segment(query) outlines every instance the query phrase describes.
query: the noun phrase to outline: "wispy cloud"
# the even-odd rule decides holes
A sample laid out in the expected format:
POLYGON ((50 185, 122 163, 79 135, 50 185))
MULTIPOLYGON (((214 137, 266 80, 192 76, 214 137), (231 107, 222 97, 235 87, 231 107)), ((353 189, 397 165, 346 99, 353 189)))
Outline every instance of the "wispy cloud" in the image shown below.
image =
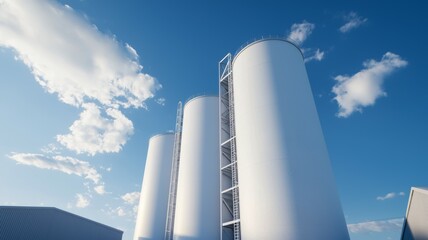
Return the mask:
POLYGON ((127 193, 121 196, 121 198, 126 204, 130 204, 130 205, 134 204, 138 204, 139 199, 140 195, 140 192, 129 192, 131 193, 127 193))
POLYGON ((99 168, 108 172, 111 172, 112 171, 112 167, 99 166, 101 167, 99 168))
POLYGON ((39 168, 59 171, 67 174, 71 174, 79 176, 91 180, 94 184, 98 184, 102 178, 95 168, 94 168, 87 162, 70 157, 66 157, 57 155, 52 157, 41 154, 23 153, 11 153, 13 154, 6 156, 20 164, 32 166, 39 168))
POLYGON ((135 217, 137 215, 138 211, 138 205, 134 205, 132 210, 135 217))
POLYGON ((132 212, 128 211, 130 210, 127 210, 123 207, 120 206, 115 208, 110 208, 106 211, 104 210, 107 214, 115 216, 123 217, 127 216, 132 215, 132 212))
POLYGON ((48 144, 48 145, 41 148, 41 151, 46 154, 60 154, 60 150, 62 150, 54 144, 52 143, 48 144))
POLYGON ((87 153, 94 156, 96 153, 113 152, 119 152, 129 137, 133 132, 133 125, 131 121, 122 114, 119 110, 112 108, 108 108, 106 111, 107 117, 102 116, 100 109, 98 106, 92 103, 83 104, 85 110, 80 114, 80 118, 74 122, 69 129, 71 133, 64 135, 57 135, 57 140, 69 149, 76 151, 78 153, 87 153))
POLYGON ((397 230, 401 230, 403 223, 404 219, 402 218, 397 218, 399 219, 394 219, 378 221, 372 221, 364 222, 353 224, 348 224, 348 230, 352 233, 357 233, 376 232, 380 232, 397 230))
POLYGON ((85 207, 89 206, 90 202, 89 198, 84 196, 83 194, 76 194, 76 201, 75 206, 78 208, 87 208, 85 207))
POLYGON ((305 51, 305 56, 307 52, 311 52, 310 56, 309 57, 305 57, 304 62, 306 63, 312 61, 320 61, 324 59, 324 54, 326 54, 322 51, 319 50, 321 49, 316 49, 315 51, 309 50, 311 51, 305 51))
POLYGON ((122 199, 123 203, 119 206, 114 208, 110 207, 108 207, 109 209, 104 211, 108 214, 114 216, 135 218, 138 211, 138 207, 140 194, 139 192, 128 192, 130 193, 126 193, 120 197, 122 199))
MULTIPOLYGON (((315 28, 315 24, 304 21, 301 23, 296 23, 291 26, 290 32, 288 36, 288 39, 297 44, 301 47, 305 41, 312 33, 315 28)), ((325 52, 318 49, 305 48, 301 48, 302 52, 303 52, 305 57, 304 60, 305 63, 312 61, 319 61, 323 60, 325 53, 325 52)))
POLYGON ((289 39, 299 45, 303 44, 303 43, 312 32, 314 30, 315 26, 314 24, 304 21, 301 23, 296 23, 291 26, 290 34, 288 35, 288 39, 289 39))
POLYGON ((95 186, 94 189, 95 192, 100 195, 103 195, 107 193, 105 189, 105 187, 102 183, 102 185, 95 186))
POLYGON ((389 199, 391 199, 399 196, 403 196, 406 194, 403 192, 396 193, 394 192, 390 192, 383 196, 379 196, 375 199, 382 201, 389 199))
POLYGON ((339 31, 343 32, 341 33, 346 33, 353 29, 358 27, 367 22, 367 18, 364 18, 360 16, 358 16, 358 14, 354 12, 350 12, 348 15, 344 16, 344 20, 347 22, 344 25, 339 28, 339 31))
POLYGON ((408 63, 399 56, 390 52, 385 53, 380 61, 372 60, 374 59, 368 60, 363 63, 364 69, 351 76, 343 75, 339 75, 334 78, 337 81, 331 91, 337 96, 333 99, 336 100, 339 106, 339 111, 337 115, 340 117, 347 117, 356 111, 362 111, 362 107, 370 106, 375 104, 375 102, 379 97, 386 96, 386 92, 382 91, 382 85, 385 77, 395 70, 399 68, 405 67, 408 63))
POLYGON ((36 80, 46 91, 57 95, 60 101, 84 109, 80 119, 74 122, 70 129, 71 133, 64 135, 58 135, 57 140, 66 147, 79 153, 87 153, 91 155, 107 152, 119 152, 132 132, 132 123, 120 112, 120 108, 138 107, 145 107, 145 101, 153 97, 155 93, 161 86, 152 76, 142 72, 142 67, 139 62, 137 52, 131 45, 118 42, 115 37, 104 34, 100 31, 84 17, 78 14, 69 6, 65 6, 51 0, 31 0, 25 1, 3 0, 0 6, 0 47, 13 49, 16 54, 16 58, 22 61, 30 69, 36 80), (96 104, 105 116, 101 117, 100 111, 95 109, 96 104), (84 116, 93 114, 95 121, 84 116), (82 130, 88 130, 85 134, 82 130))
POLYGON ((138 207, 138 205, 135 205, 130 208, 129 206, 119 206, 115 208, 109 208, 106 212, 110 215, 121 217, 130 217, 130 219, 135 218, 137 213, 138 207))
POLYGON ((118 207, 116 210, 116 214, 119 216, 126 216, 127 215, 125 210, 121 207, 118 207))
POLYGON ((89 162, 83 161, 75 158, 57 155, 52 156, 50 155, 39 154, 29 153, 13 153, 6 156, 15 161, 19 164, 37 167, 37 168, 58 171, 68 174, 75 175, 91 181, 82 183, 85 187, 88 195, 90 196, 91 189, 91 185, 94 186, 93 189, 97 194, 102 195, 108 193, 105 189, 105 183, 101 181, 102 177, 95 168, 91 166, 89 162))
POLYGON ((156 103, 162 106, 165 106, 166 100, 165 98, 157 98, 155 101, 156 103))

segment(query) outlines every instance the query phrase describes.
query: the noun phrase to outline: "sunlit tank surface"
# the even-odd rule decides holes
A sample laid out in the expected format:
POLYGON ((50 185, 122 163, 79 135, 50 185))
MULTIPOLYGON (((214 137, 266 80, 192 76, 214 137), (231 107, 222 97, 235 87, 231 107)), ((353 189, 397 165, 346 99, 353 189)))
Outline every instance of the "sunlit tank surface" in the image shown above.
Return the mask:
POLYGON ((201 96, 192 99, 187 102, 184 107, 180 162, 178 181, 176 209, 174 231, 174 239, 187 240, 193 239, 216 240, 220 239, 220 216, 219 209, 220 205, 219 180, 219 141, 218 118, 218 96, 201 96))
POLYGON ((239 52, 234 59, 233 70, 236 134, 240 202, 241 237, 246 240, 259 239, 279 240, 288 239, 298 240, 317 239, 329 239, 340 240, 349 238, 331 167, 329 158, 314 102, 301 51, 292 43, 279 39, 255 41, 239 52))
POLYGON ((169 195, 170 177, 173 153, 174 139, 174 133, 158 134, 150 138, 146 161, 139 205, 134 236, 134 240, 159 239, 163 239, 165 235, 165 228, 169 195))
POLYGON ((428 188, 420 188, 412 187, 411 189, 406 215, 402 232, 402 240, 428 240, 428 188))

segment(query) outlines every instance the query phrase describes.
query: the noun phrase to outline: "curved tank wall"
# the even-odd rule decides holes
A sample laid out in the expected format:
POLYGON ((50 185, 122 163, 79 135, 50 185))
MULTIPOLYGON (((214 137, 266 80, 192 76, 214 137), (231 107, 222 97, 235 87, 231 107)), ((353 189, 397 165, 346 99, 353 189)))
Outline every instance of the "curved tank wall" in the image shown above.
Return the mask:
POLYGON ((195 239, 214 240, 220 239, 220 218, 219 209, 220 205, 219 182, 219 142, 218 119, 218 97, 214 96, 200 96, 192 99, 185 104, 184 109, 181 146, 179 175, 178 176, 177 196, 174 229, 174 239, 195 240, 195 239))
POLYGON ((248 240, 255 239, 349 239, 347 229, 337 191, 327 151, 305 68, 303 57, 298 48, 289 42, 279 40, 262 40, 249 45, 236 56, 233 63, 233 70, 236 134, 240 203, 241 233, 242 239, 248 240))
POLYGON ((170 177, 173 153, 174 139, 174 134, 172 133, 156 135, 150 138, 149 143, 143 180, 137 217, 134 236, 134 240, 157 239, 163 239, 165 235, 165 228, 169 195, 170 177))

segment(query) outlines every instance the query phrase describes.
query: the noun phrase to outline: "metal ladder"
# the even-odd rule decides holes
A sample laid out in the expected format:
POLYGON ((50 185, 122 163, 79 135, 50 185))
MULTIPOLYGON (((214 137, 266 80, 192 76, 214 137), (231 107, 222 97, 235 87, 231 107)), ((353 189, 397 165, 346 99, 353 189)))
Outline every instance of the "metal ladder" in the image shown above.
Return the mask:
MULTIPOLYGON (((229 111, 231 140, 230 144, 231 146, 231 161, 233 164, 231 165, 232 175, 232 186, 234 187, 232 190, 233 212, 233 216, 234 220, 240 219, 239 204, 239 191, 237 165, 236 141, 235 132, 234 106, 233 87, 233 80, 231 75, 228 82, 229 88, 229 111)), ((234 222, 234 240, 240 240, 240 222, 234 222)))
POLYGON ((177 113, 175 131, 174 151, 173 154, 171 176, 168 207, 166 224, 165 233, 165 240, 173 240, 173 233, 175 212, 178 176, 179 167, 180 161, 181 141, 182 129, 182 124, 183 114, 182 103, 183 102, 179 101, 177 109, 177 113))

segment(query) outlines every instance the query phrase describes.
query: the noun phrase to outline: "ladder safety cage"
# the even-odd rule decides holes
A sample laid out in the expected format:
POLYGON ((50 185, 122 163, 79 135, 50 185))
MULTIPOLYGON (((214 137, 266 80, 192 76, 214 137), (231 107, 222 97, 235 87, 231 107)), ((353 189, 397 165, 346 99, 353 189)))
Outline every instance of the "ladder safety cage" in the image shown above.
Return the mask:
POLYGON ((232 65, 232 56, 229 52, 219 63, 219 90, 220 131, 220 185, 221 205, 220 209, 221 229, 221 240, 230 240, 228 239, 239 240, 241 239, 240 224, 239 197, 239 191, 237 165, 237 156, 235 130, 234 101, 233 88, 232 65))

